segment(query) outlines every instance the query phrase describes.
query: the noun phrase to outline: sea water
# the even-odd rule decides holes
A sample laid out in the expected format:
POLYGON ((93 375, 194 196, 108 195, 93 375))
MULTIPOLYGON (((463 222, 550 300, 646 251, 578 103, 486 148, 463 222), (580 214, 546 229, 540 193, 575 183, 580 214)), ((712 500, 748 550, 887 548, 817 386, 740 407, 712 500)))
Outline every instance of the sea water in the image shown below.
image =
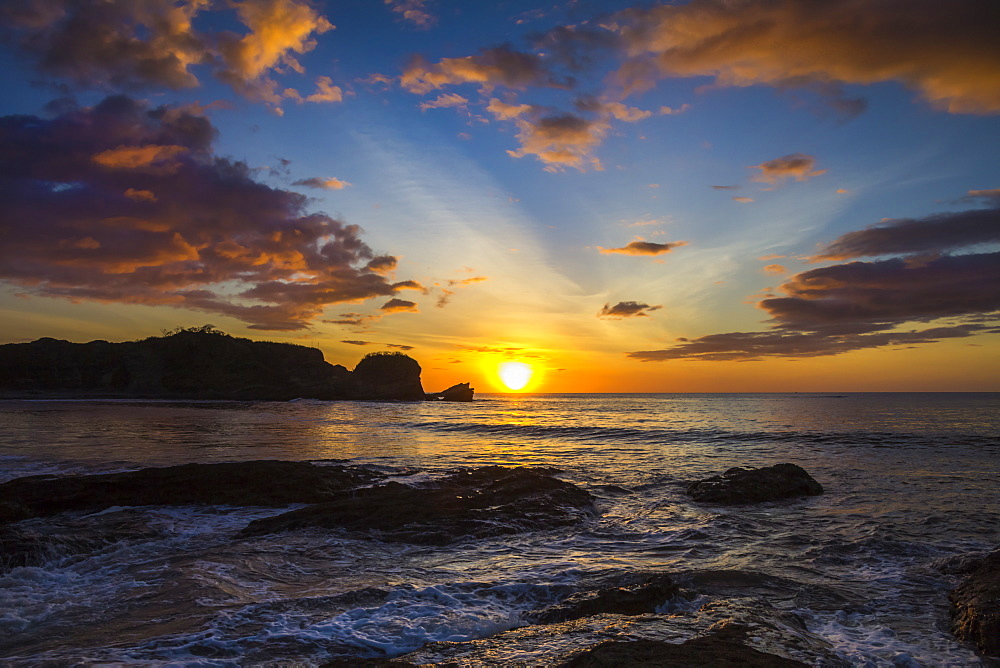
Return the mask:
POLYGON ((288 661, 311 666, 332 657, 397 656, 434 640, 468 641, 520 626, 528 613, 558 600, 582 580, 602 572, 663 571, 705 597, 761 596, 779 608, 794 611, 844 659, 858 666, 980 666, 976 653, 948 633, 947 593, 958 581, 946 566, 955 557, 990 551, 1000 544, 1000 394, 697 394, 484 395, 472 403, 20 401, 0 402, 0 481, 36 474, 100 473, 185 463, 274 459, 348 463, 376 469, 403 482, 424 480, 455 468, 489 465, 555 467, 560 477, 595 494, 599 517, 573 527, 435 546, 386 543, 315 529, 238 540, 235 533, 250 521, 288 510, 258 507, 178 507, 112 508, 84 517, 28 520, 39 531, 67 522, 138 522, 149 535, 100 546, 83 554, 54 552, 49 562, 0 573, 0 662, 13 665, 109 663, 233 666, 288 661), (732 507, 693 504, 683 491, 688 482, 738 466, 763 466, 783 462, 798 463, 824 485, 824 495, 788 502, 732 507))

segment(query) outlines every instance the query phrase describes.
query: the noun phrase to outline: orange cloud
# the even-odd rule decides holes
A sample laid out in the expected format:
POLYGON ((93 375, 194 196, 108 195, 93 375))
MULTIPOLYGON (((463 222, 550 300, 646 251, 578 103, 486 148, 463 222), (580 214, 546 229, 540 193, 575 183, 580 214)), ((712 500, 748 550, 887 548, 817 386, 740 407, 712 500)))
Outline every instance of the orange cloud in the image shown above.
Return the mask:
POLYGON ((744 196, 735 196, 731 198, 738 203, 752 203, 755 201, 753 198, 744 196))
POLYGON ((391 284, 393 289, 398 291, 399 290, 408 289, 417 290, 426 293, 427 289, 420 283, 414 280, 406 280, 391 284))
POLYGON ((633 301, 622 301, 612 306, 608 303, 604 305, 598 314, 598 317, 603 318, 621 319, 631 317, 647 317, 649 312, 661 309, 661 305, 650 305, 633 301))
POLYGON ((496 98, 491 98, 487 107, 487 111, 494 115, 497 119, 504 120, 510 120, 515 119, 533 110, 533 106, 526 104, 508 104, 496 98))
POLYGON ((805 181, 811 178, 825 174, 828 170, 814 170, 815 157, 800 153, 796 153, 780 157, 751 167, 762 171, 753 177, 752 181, 775 184, 789 178, 793 178, 797 181, 805 181))
POLYGON ((657 77, 713 76, 717 85, 732 86, 768 85, 786 87, 824 87, 836 97, 840 92, 829 88, 837 83, 864 84, 898 81, 916 90, 935 107, 954 113, 1000 113, 1000 73, 995 25, 1000 24, 1000 5, 976 0, 952 0, 946 3, 922 2, 917 9, 911 2, 896 0, 837 0, 819 4, 806 0, 695 0, 687 4, 628 10, 616 16, 613 22, 632 58, 631 67, 619 71, 619 85, 635 88, 650 87, 651 68, 657 77))
POLYGON ((426 0, 384 0, 385 4, 388 5, 393 12, 399 14, 406 21, 421 29, 426 29, 431 27, 436 21, 435 17, 425 10, 426 0))
POLYGON ((450 93, 440 95, 435 100, 422 103, 418 106, 422 110, 437 108, 462 107, 466 106, 470 101, 466 98, 458 94, 450 93))
POLYGON ((321 34, 334 28, 327 19, 318 14, 310 4, 297 0, 244 0, 235 6, 242 22, 250 29, 250 33, 235 41, 224 42, 222 51, 228 67, 223 74, 225 78, 247 84, 261 79, 265 73, 279 65, 301 72, 302 68, 291 53, 302 54, 313 49, 316 44, 312 37, 313 33, 321 34))
POLYGON ((405 69, 400 78, 401 85, 410 92, 424 94, 448 85, 471 83, 478 84, 488 89, 498 86, 513 88, 523 88, 529 85, 543 85, 551 82, 538 56, 515 51, 505 46, 484 50, 474 56, 443 59, 436 64, 429 63, 421 57, 414 58, 405 69))
POLYGON ((137 169, 154 165, 164 169, 170 169, 173 164, 173 158, 188 151, 188 147, 173 145, 163 145, 149 144, 140 146, 121 146, 98 153, 92 157, 92 161, 104 167, 115 169, 137 169))
POLYGON ((619 248, 603 248, 599 247, 600 252, 606 254, 620 254, 640 256, 654 256, 668 253, 676 248, 687 245, 686 241, 672 242, 668 242, 663 244, 641 240, 637 240, 619 248))
POLYGON ((325 102, 334 103, 343 101, 344 94, 342 89, 338 86, 333 85, 332 78, 325 76, 320 76, 316 82, 316 92, 303 98, 297 90, 289 88, 284 91, 282 97, 294 100, 299 103, 321 103, 325 102))
POLYGON ((156 202, 157 198, 153 192, 148 190, 143 190, 132 188, 128 188, 125 193, 126 197, 135 201, 143 201, 156 202))
POLYGON ((607 102, 598 105, 594 110, 606 113, 616 119, 625 122, 635 122, 649 118, 653 115, 653 112, 628 106, 620 102, 607 102))
POLYGON ((780 275, 786 273, 787 269, 783 265, 777 264, 770 264, 763 267, 763 272, 770 275, 780 275))
POLYGON ((292 185, 297 185, 320 189, 335 190, 339 190, 351 185, 351 183, 332 177, 326 178, 315 177, 294 181, 292 185))
MULTIPOLYGON (((306 53, 316 47, 314 37, 334 28, 307 0, 244 0, 228 3, 205 0, 153 0, 110 2, 80 2, 76 0, 11 0, 5 4, 2 18, 16 47, 33 57, 44 73, 63 77, 73 82, 96 87, 120 87, 165 86, 176 89, 193 87, 200 84, 191 67, 204 66, 243 95, 277 105, 283 97, 270 73, 284 70, 303 71, 294 55, 306 53), (233 32, 208 33, 195 29, 195 19, 207 13, 233 12, 248 30, 242 36, 233 32)), ((326 78, 319 78, 317 92, 304 99, 311 102, 338 101, 343 93, 326 78)), ((291 91, 288 96, 303 102, 297 92, 291 91)))
POLYGON ((381 310, 387 313, 410 312, 419 312, 415 302, 400 299, 396 298, 392 298, 380 307, 381 310))
MULTIPOLYGON (((398 265, 398 261, 396 257, 389 255, 381 255, 373 258, 365 265, 365 269, 381 275, 385 275, 394 271, 398 265)), ((394 289, 398 289, 398 286, 394 285, 394 289)))
MULTIPOLYGON (((460 279, 448 280, 446 283, 449 288, 453 288, 464 287, 488 280, 487 276, 474 276, 464 279, 460 279)), ((438 298, 435 307, 442 308, 449 304, 452 297, 456 291, 437 285, 442 294, 438 298)))
POLYGON ((609 126, 605 120, 588 120, 572 114, 563 114, 532 120, 517 120, 521 149, 507 152, 511 156, 520 158, 530 154, 546 164, 546 171, 556 171, 569 166, 583 171, 588 167, 602 169, 600 161, 592 155, 593 150, 599 145, 609 126))

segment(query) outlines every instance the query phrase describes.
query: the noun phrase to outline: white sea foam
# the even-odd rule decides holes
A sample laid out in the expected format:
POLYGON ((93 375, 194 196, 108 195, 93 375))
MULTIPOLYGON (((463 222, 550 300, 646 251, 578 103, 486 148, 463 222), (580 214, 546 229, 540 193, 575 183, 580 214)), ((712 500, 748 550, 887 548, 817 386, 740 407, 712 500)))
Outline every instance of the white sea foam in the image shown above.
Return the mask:
POLYGON ((952 636, 935 628, 933 619, 927 619, 927 624, 919 634, 902 635, 888 626, 876 615, 839 611, 832 615, 806 610, 798 610, 799 614, 809 620, 809 629, 830 642, 834 651, 852 665, 861 668, 918 668, 922 666, 963 667, 982 665, 979 657, 971 650, 955 642, 952 636))

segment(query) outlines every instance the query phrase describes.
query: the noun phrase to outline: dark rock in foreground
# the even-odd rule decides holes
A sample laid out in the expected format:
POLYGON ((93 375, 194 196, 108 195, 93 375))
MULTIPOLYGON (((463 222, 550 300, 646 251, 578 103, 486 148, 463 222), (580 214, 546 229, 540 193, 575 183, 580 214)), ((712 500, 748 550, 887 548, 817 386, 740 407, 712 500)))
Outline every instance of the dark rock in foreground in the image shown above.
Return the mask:
POLYGON ((552 606, 532 616, 533 623, 542 624, 558 623, 593 615, 607 613, 626 615, 636 615, 655 612, 657 607, 662 605, 670 599, 681 595, 681 590, 669 575, 661 573, 635 573, 615 578, 615 581, 591 591, 587 591, 572 595, 557 605, 552 606))
POLYGON ((592 496, 580 488, 552 477, 550 470, 492 466, 456 472, 423 487, 413 487, 395 482, 357 490, 351 496, 251 522, 242 532, 244 537, 312 527, 362 532, 385 541, 441 545, 467 537, 480 538, 547 529, 574 524, 594 513, 592 496))
POLYGON ((805 496, 819 495, 823 493, 823 487, 803 469, 795 464, 784 463, 758 469, 735 467, 729 469, 722 474, 692 483, 687 488, 686 493, 696 501, 731 505, 755 503, 805 496))
POLYGON ((639 639, 632 641, 606 641, 580 653, 560 665, 565 668, 608 668, 622 666, 668 666, 690 668, 715 668, 727 666, 739 666, 747 668, 809 668, 809 664, 768 653, 762 652, 728 636, 724 630, 719 632, 712 632, 705 636, 690 639, 681 643, 639 639))
POLYGON ((450 387, 443 391, 438 393, 428 393, 425 398, 428 400, 459 401, 463 402, 472 401, 474 396, 474 390, 469 383, 460 383, 450 387))
POLYGON ((949 596, 951 603, 952 631, 957 638, 974 644, 986 655, 992 657, 1000 657, 1000 549, 987 556, 949 596))
POLYGON ((193 464, 100 475, 34 476, 15 479, 0 485, 0 523, 50 515, 66 511, 96 511, 115 506, 176 505, 223 505, 282 506, 294 503, 318 503, 332 499, 348 490, 381 479, 380 475, 364 469, 338 465, 322 466, 296 461, 251 461, 213 464, 193 464))
POLYGON ((698 610, 673 614, 646 614, 635 616, 600 614, 556 624, 527 626, 500 633, 485 639, 463 642, 436 642, 396 659, 396 665, 403 662, 413 665, 437 664, 466 667, 509 666, 773 666, 781 668, 808 666, 846 668, 849 664, 835 655, 829 643, 809 631, 797 615, 775 609, 761 599, 732 599, 705 603, 698 610))

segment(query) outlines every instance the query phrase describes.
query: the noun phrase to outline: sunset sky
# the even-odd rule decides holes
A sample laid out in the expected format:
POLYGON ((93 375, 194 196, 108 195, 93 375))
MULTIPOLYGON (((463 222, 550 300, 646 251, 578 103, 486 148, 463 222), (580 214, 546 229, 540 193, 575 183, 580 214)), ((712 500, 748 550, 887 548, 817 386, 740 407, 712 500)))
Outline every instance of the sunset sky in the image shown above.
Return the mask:
POLYGON ((428 391, 466 380, 480 391, 500 391, 497 367, 518 360, 535 369, 527 392, 1000 390, 1000 4, 994 0, 696 0, 690 2, 394 0, 5 0, 0 7, 0 343, 50 336, 76 341, 140 339, 179 326, 212 324, 234 335, 320 347, 329 361, 352 368, 367 351, 403 350, 420 361, 428 391))

